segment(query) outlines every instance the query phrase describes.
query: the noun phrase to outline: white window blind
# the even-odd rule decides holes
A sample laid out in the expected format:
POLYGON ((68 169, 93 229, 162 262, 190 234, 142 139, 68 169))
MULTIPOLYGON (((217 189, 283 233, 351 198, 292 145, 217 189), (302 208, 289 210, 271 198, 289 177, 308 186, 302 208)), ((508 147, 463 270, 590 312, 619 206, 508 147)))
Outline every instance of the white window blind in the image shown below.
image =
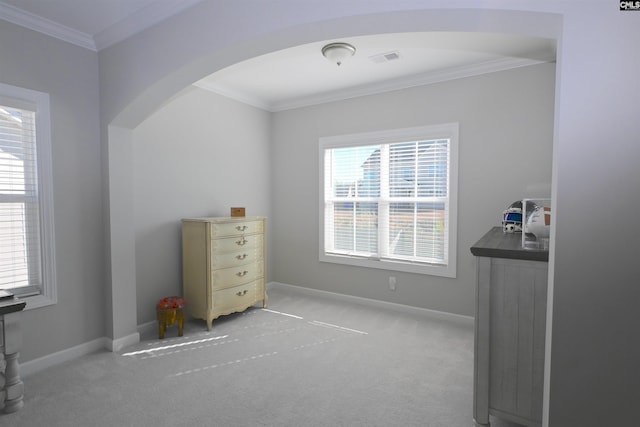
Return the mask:
POLYGON ((345 259, 365 261, 357 265, 378 264, 373 267, 433 273, 453 277, 455 273, 455 263, 452 239, 455 235, 455 200, 456 180, 454 175, 457 156, 457 125, 407 129, 382 133, 364 134, 321 139, 323 212, 321 260, 339 262, 345 259), (368 144, 373 139, 376 143, 368 144))
POLYGON ((29 292, 40 292, 41 278, 39 212, 36 153, 35 111, 0 104, 0 289, 18 289, 29 292))

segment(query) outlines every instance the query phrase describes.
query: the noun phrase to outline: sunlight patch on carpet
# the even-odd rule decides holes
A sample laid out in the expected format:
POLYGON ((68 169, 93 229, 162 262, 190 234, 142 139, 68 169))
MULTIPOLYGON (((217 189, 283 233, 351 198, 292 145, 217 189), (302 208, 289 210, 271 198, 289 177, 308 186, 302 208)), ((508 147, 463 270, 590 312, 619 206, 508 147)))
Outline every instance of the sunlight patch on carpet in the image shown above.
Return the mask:
POLYGON ((321 345, 338 341, 338 338, 330 338, 332 339, 328 339, 311 343, 307 344, 300 345, 292 348, 294 349, 292 350, 299 350, 311 348, 316 346, 321 345))
POLYGON ((199 368, 190 369, 185 371, 174 374, 172 375, 175 377, 197 373, 208 370, 237 364, 251 361, 267 357, 273 356, 278 354, 278 352, 271 352, 252 356, 234 360, 222 363, 216 364, 211 365, 199 368))
POLYGON ((228 337, 228 335, 224 335, 215 337, 184 342, 168 345, 155 347, 153 348, 142 350, 126 353, 123 354, 123 356, 136 356, 142 354, 148 354, 152 353, 180 347, 189 346, 206 342, 209 342, 226 338, 228 337))
POLYGON ((269 309, 267 309, 263 308, 262 311, 264 311, 272 313, 290 317, 298 319, 302 319, 304 318, 296 315, 281 312, 269 309))
POLYGON ((354 333, 364 335, 368 335, 368 333, 366 332, 353 329, 340 326, 327 323, 318 321, 309 321, 310 324, 329 328, 333 328, 341 331, 354 333))

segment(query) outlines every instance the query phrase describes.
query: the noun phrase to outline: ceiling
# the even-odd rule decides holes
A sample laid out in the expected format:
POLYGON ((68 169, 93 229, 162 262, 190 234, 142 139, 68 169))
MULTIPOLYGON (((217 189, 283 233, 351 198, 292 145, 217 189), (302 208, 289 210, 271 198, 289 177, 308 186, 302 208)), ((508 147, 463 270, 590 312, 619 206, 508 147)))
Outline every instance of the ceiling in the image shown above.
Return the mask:
MULTIPOLYGON (((421 85, 556 60, 555 40, 487 33, 424 32, 371 35, 311 43, 263 55, 231 66, 217 72, 200 81, 195 85, 270 111, 278 111, 331 101, 421 85), (350 42, 356 49, 356 54, 339 66, 326 60, 321 53, 322 46, 333 41, 350 42)), ((127 38, 203 0, 16 0, 0 0, 0 18, 92 50, 98 51, 127 38)))
POLYGON ((309 105, 405 88, 545 62, 555 61, 555 41, 546 39, 480 33, 424 32, 371 35, 338 40, 354 45, 356 54, 339 66, 323 57, 321 52, 323 45, 337 40, 324 41, 298 46, 247 60, 219 71, 196 83, 197 85, 270 111, 277 111, 309 105), (387 60, 388 55, 397 59, 387 60))

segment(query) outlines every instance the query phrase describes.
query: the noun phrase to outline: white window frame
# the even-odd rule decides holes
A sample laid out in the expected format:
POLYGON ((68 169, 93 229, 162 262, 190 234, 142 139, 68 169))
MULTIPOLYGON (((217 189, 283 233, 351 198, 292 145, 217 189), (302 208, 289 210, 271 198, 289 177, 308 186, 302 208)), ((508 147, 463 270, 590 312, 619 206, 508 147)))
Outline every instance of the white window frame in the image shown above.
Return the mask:
POLYGON ((356 266, 456 278, 457 237, 458 164, 459 123, 447 123, 443 124, 353 134, 325 137, 319 138, 319 261, 356 266), (448 215, 445 221, 448 227, 448 238, 445 245, 448 260, 447 264, 431 264, 407 262, 403 261, 334 254, 325 251, 325 149, 371 145, 384 144, 437 139, 449 139, 449 168, 448 215))
POLYGON ((50 305, 57 303, 57 293, 55 259, 54 219, 53 202, 53 188, 52 157, 50 101, 49 94, 37 91, 0 83, 0 104, 20 108, 25 105, 35 108, 37 165, 37 171, 40 231, 40 255, 42 282, 39 293, 35 294, 20 295, 16 287, 16 295, 27 302, 25 309, 27 310, 50 305))

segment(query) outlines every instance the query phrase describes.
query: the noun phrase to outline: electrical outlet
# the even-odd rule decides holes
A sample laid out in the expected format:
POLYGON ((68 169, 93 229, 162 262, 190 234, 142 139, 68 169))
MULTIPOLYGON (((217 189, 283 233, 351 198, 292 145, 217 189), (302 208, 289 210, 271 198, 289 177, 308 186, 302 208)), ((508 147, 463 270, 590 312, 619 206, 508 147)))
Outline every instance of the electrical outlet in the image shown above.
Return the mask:
POLYGON ((391 291, 395 291, 396 290, 396 286, 397 282, 396 281, 396 277, 394 276, 390 276, 389 279, 388 284, 389 282, 389 288, 391 291))

